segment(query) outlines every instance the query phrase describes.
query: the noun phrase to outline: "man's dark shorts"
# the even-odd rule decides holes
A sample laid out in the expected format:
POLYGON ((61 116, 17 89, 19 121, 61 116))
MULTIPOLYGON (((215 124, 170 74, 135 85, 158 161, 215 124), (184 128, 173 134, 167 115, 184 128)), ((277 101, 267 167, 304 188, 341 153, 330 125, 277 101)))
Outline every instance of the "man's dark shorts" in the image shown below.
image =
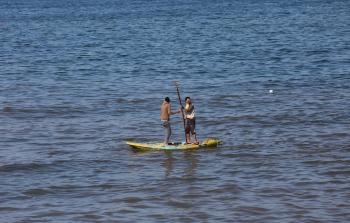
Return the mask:
POLYGON ((191 131, 191 134, 195 134, 196 133, 195 130, 195 119, 186 119, 185 122, 185 127, 186 133, 190 133, 191 131))

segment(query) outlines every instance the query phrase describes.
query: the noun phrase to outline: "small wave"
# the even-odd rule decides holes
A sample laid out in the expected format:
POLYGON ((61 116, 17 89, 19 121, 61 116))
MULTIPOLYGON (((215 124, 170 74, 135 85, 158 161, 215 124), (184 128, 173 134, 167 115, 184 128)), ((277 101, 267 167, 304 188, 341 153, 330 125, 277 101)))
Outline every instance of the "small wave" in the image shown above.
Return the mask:
POLYGON ((330 62, 330 60, 324 59, 319 59, 321 60, 317 60, 313 61, 313 63, 320 64, 329 64, 330 62))
POLYGON ((237 121, 244 123, 249 122, 264 123, 268 121, 264 121, 263 116, 255 115, 235 115, 237 116, 231 115, 227 115, 222 117, 214 119, 206 119, 204 118, 200 119, 199 117, 198 121, 200 121, 200 123, 206 126, 219 126, 224 124, 228 124, 234 122, 239 122, 237 121))
POLYGON ((79 219, 82 220, 91 220, 89 221, 93 220, 97 220, 102 218, 102 216, 95 215, 93 214, 86 214, 81 217, 75 219, 77 220, 79 219))
POLYGON ((222 187, 206 190, 206 193, 223 194, 230 193, 234 193, 236 194, 242 191, 242 190, 239 186, 235 185, 227 185, 222 187))
POLYGON ((332 140, 330 139, 344 138, 349 137, 350 134, 341 132, 337 132, 339 133, 335 133, 327 134, 320 135, 319 134, 320 138, 328 139, 332 140))
POLYGON ((238 211, 240 211, 245 212, 250 214, 259 215, 266 214, 269 210, 265 208, 256 206, 239 206, 235 209, 238 211))
POLYGON ((286 195, 292 193, 292 191, 287 188, 263 188, 260 192, 263 194, 268 196, 271 195, 271 196, 274 195, 274 196, 278 194, 284 194, 286 195))
POLYGON ((344 176, 348 176, 346 177, 350 176, 350 170, 336 170, 332 171, 327 171, 322 174, 334 177, 339 175, 344 176))
POLYGON ((9 207, 0 207, 0 212, 9 212, 13 211, 12 212, 21 210, 19 208, 9 207))
POLYGON ((13 110, 13 108, 9 106, 5 106, 3 109, 3 112, 7 113, 11 113, 13 110))
POLYGON ((175 199, 171 199, 166 203, 170 206, 177 208, 191 208, 193 205, 190 203, 182 201, 175 199))
POLYGON ((118 213, 122 214, 122 215, 126 214, 130 214, 137 213, 137 211, 136 210, 124 208, 124 209, 119 210, 118 213))
POLYGON ((285 53, 290 53, 296 50, 292 49, 293 48, 281 48, 277 50, 280 52, 285 53))
POLYGON ((121 200, 124 202, 130 204, 138 203, 142 201, 142 199, 137 197, 127 197, 121 200))
POLYGON ((26 190, 23 194, 30 197, 39 196, 50 194, 53 192, 47 189, 43 189, 35 188, 37 189, 32 189, 26 190))
POLYGON ((252 150, 263 147, 263 144, 255 144, 245 143, 243 144, 237 145, 236 147, 240 149, 248 150, 252 150))
POLYGON ((350 160, 306 160, 308 161, 303 161, 303 163, 311 166, 323 166, 327 164, 327 165, 332 164, 336 164, 340 165, 338 164, 350 165, 350 160))
POLYGON ((148 101, 147 99, 137 98, 129 99, 131 98, 117 98, 115 101, 116 103, 121 104, 143 104, 147 102, 148 101))
POLYGON ((325 50, 319 49, 321 50, 310 50, 306 52, 307 56, 318 55, 325 54, 329 53, 329 50, 325 50))
POLYGON ((84 108, 59 106, 54 106, 50 107, 24 108, 4 107, 3 109, 4 114, 5 113, 17 115, 15 114, 22 114, 41 115, 51 115, 55 116, 66 115, 79 114, 83 114, 87 111, 84 108))
POLYGON ((44 169, 46 169, 50 166, 49 164, 31 163, 28 163, 24 164, 9 164, 0 166, 0 172, 4 172, 8 173, 9 172, 26 171, 36 171, 44 169))

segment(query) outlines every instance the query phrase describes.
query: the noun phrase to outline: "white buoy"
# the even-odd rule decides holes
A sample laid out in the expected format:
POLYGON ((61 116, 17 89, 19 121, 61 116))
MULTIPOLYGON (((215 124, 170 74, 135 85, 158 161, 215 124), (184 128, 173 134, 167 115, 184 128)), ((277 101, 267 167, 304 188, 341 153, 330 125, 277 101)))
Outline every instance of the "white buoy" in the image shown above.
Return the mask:
POLYGON ((272 88, 271 90, 270 88, 269 93, 272 94, 273 92, 272 88))

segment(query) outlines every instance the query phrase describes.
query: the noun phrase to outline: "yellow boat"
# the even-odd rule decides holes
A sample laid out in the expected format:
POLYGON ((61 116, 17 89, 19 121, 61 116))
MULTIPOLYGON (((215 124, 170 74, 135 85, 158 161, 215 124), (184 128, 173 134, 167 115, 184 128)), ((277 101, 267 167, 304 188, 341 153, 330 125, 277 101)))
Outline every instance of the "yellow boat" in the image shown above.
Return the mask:
POLYGON ((193 149, 197 149, 209 147, 217 147, 217 146, 222 140, 212 138, 208 138, 198 144, 193 144, 177 143, 173 143, 169 145, 164 145, 164 143, 139 143, 131 141, 128 141, 125 143, 135 149, 142 150, 180 150, 193 149))

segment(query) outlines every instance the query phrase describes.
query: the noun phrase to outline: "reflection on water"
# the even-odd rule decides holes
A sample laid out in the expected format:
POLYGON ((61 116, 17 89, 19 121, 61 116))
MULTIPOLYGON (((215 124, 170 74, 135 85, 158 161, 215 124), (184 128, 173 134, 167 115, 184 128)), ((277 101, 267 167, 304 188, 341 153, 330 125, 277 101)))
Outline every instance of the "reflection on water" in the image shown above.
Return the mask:
POLYGON ((184 153, 184 160, 186 163, 186 167, 184 171, 184 177, 189 178, 195 178, 197 165, 198 161, 196 157, 196 156, 195 152, 189 152, 189 151, 184 153))
POLYGON ((165 160, 161 163, 164 168, 165 177, 171 177, 174 168, 178 170, 180 173, 181 178, 188 179, 193 178, 195 177, 198 160, 197 159, 194 151, 181 151, 183 152, 183 156, 179 156, 178 152, 176 158, 174 158, 173 153, 173 151, 164 151, 165 160))
POLYGON ((173 168, 173 163, 175 160, 176 159, 172 156, 172 152, 170 151, 165 151, 164 153, 166 158, 165 158, 162 166, 163 166, 165 170, 164 173, 165 171, 165 176, 166 178, 170 176, 173 168))

